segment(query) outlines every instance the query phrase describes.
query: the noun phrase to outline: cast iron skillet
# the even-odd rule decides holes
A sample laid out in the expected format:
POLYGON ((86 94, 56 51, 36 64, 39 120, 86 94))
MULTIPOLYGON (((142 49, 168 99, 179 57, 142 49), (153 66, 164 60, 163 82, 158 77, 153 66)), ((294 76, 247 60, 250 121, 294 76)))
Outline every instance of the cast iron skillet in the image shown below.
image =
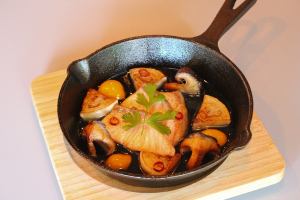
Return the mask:
POLYGON ((124 182, 135 185, 155 187, 176 185, 190 181, 207 175, 215 169, 226 159, 230 152, 240 149, 246 145, 251 138, 250 125, 253 108, 253 103, 251 91, 246 79, 240 70, 224 55, 220 51, 218 47, 218 42, 221 37, 257 0, 246 0, 238 7, 233 9, 236 0, 226 0, 210 26, 202 35, 192 38, 185 38, 170 36, 144 36, 131 38, 116 42, 102 48, 85 58, 72 62, 68 68, 68 75, 64 82, 59 95, 58 104, 58 114, 60 126, 67 141, 75 150, 79 154, 87 160, 95 164, 99 170, 105 174, 124 182), (93 88, 103 81, 117 74, 126 72, 132 66, 166 66, 178 68, 182 66, 189 66, 196 72, 198 76, 213 84, 216 89, 221 92, 231 104, 232 112, 232 118, 233 134, 228 148, 223 152, 219 158, 200 167, 190 171, 176 173, 172 175, 157 177, 138 175, 126 172, 117 172, 109 169, 90 156, 84 151, 80 140, 79 125, 81 104, 88 88, 93 88))

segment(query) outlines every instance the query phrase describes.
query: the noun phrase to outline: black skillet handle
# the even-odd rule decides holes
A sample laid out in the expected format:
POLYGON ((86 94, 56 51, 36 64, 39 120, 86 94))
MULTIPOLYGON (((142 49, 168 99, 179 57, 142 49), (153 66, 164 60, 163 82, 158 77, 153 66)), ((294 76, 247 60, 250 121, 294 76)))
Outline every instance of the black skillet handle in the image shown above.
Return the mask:
POLYGON ((255 4, 256 0, 246 0, 242 3, 237 8, 233 8, 236 2, 236 0, 225 0, 224 4, 223 5, 214 19, 212 23, 204 33, 199 36, 192 38, 192 40, 205 45, 218 51, 219 51, 218 42, 219 40, 226 31, 236 22, 255 4))

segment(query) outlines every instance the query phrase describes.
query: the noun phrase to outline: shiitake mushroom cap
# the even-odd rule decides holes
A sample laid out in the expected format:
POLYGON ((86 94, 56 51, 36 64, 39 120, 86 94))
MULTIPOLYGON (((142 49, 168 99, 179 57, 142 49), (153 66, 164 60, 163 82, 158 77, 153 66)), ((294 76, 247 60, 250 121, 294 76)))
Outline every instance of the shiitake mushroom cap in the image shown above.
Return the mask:
POLYGON ((184 139, 180 145, 180 151, 183 155, 186 151, 191 151, 191 155, 186 164, 186 168, 189 170, 193 169, 201 165, 203 159, 205 155, 209 152, 213 152, 217 154, 221 153, 220 152, 220 147, 217 142, 215 138, 208 136, 205 135, 200 132, 198 132, 192 134, 188 137, 184 139))

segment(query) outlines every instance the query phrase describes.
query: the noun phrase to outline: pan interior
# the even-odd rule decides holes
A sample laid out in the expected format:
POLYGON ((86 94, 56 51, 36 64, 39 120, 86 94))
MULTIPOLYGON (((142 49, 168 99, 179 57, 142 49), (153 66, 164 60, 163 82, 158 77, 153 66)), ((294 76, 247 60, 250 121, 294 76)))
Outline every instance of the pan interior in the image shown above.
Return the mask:
POLYGON ((247 91, 247 86, 243 76, 229 60, 217 52, 203 45, 190 41, 178 38, 162 36, 164 37, 144 37, 118 42, 103 48, 92 54, 86 58, 72 63, 69 67, 69 75, 65 82, 61 92, 58 106, 59 120, 64 133, 67 139, 71 144, 79 153, 84 154, 82 143, 80 142, 79 123, 79 115, 82 101, 88 88, 93 88, 103 81, 117 74, 126 72, 130 67, 141 66, 168 67, 177 68, 183 66, 187 66, 193 69, 199 77, 207 81, 220 91, 229 102, 232 112, 233 133, 230 145, 234 148, 244 131, 249 125, 249 115, 252 111, 249 106, 251 100, 247 91))

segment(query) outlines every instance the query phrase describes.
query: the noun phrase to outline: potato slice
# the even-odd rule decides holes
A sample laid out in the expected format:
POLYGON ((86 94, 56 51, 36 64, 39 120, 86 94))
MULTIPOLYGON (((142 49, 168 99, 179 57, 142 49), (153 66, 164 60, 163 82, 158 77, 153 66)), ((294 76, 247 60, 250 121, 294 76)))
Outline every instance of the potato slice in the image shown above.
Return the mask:
POLYGON ((118 100, 115 98, 106 97, 96 90, 92 89, 89 89, 86 96, 83 101, 81 113, 80 111, 80 117, 86 121, 88 121, 98 119, 104 116, 112 110, 114 106, 118 103, 118 100))
POLYGON ((155 175, 159 176, 162 175, 166 175, 172 171, 177 165, 179 162, 181 158, 181 154, 177 153, 173 156, 161 156, 153 153, 147 152, 140 152, 139 161, 140 161, 140 165, 144 173, 151 175, 155 175))
POLYGON ((204 129, 210 127, 218 127, 227 126, 231 121, 230 114, 227 108, 226 107, 221 101, 214 97, 207 95, 205 95, 203 101, 203 102, 196 116, 192 125, 193 130, 199 130, 204 129))
POLYGON ((157 87, 160 87, 163 83, 167 81, 167 79, 165 75, 160 71, 156 69, 150 68, 146 68, 140 67, 142 68, 134 68, 129 70, 129 73, 134 85, 135 89, 137 90, 142 87, 146 84, 152 83, 157 85, 157 87))

